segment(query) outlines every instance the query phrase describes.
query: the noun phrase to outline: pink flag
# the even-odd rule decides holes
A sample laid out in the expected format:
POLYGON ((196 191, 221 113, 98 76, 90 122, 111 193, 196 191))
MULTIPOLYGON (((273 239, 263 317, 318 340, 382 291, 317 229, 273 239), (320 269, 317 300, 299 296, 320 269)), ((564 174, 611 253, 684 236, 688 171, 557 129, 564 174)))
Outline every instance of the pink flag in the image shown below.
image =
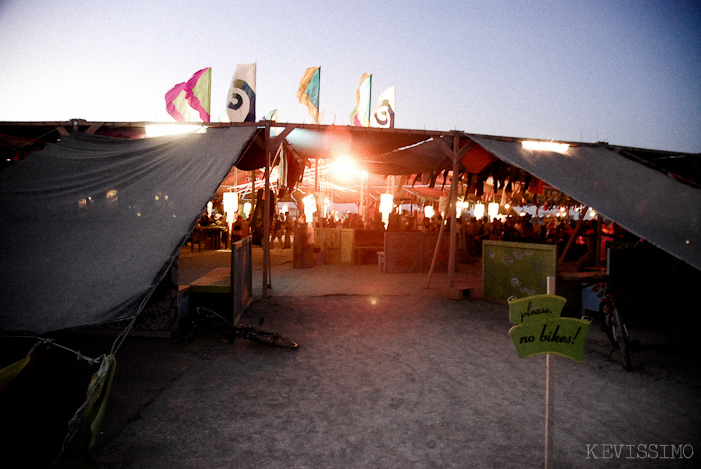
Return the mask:
POLYGON ((210 122, 211 86, 211 68, 206 68, 195 73, 191 79, 184 83, 180 83, 165 94, 166 107, 167 112, 178 122, 210 122))

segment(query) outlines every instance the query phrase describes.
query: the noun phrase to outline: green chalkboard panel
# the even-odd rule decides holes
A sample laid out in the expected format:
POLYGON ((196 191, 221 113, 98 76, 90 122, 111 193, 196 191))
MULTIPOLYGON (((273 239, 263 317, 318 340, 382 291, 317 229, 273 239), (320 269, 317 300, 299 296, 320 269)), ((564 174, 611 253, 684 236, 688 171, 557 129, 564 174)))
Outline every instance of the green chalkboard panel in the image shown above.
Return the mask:
POLYGON ((483 253, 483 279, 484 297, 499 300, 506 300, 510 297, 515 296, 519 298, 547 293, 547 276, 556 276, 557 247, 553 245, 494 241, 485 240, 482 245, 483 253))

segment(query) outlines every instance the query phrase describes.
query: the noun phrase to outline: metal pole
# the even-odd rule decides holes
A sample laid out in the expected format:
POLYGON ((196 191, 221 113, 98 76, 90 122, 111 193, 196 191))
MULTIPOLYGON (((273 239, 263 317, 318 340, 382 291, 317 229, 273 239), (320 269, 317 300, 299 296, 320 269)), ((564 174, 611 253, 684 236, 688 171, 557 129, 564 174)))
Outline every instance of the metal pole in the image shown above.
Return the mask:
MULTIPOLYGON (((545 425, 545 469, 552 469, 554 460, 553 453, 553 428, 555 404, 554 399, 554 381, 552 376, 554 369, 554 354, 546 354, 546 402, 545 425)), ((547 279, 547 294, 551 295, 555 295, 555 291, 556 277, 550 276, 547 279)))
POLYGON ((458 164, 459 136, 456 132, 453 139, 453 154, 452 158, 453 162, 449 212, 451 218, 450 225, 450 239, 449 262, 449 286, 454 287, 455 280, 456 260, 457 236, 457 225, 456 216, 458 175, 459 171, 458 164))
POLYGON ((254 205, 256 200, 255 181, 255 172, 253 169, 251 172, 251 200, 252 206, 254 205))
POLYGON ((271 151, 270 146, 271 142, 270 135, 270 123, 266 120, 265 129, 265 146, 266 158, 265 162, 264 201, 263 228, 263 261, 264 259, 263 273, 262 297, 267 299, 267 291, 269 283, 268 275, 270 262, 269 258, 270 218, 270 196, 269 192, 270 186, 270 182, 269 178, 270 172, 270 155, 271 151))
POLYGON ((365 188, 364 177, 362 173, 360 176, 360 205, 359 209, 360 215, 361 220, 365 221, 365 188))
POLYGON ((318 158, 316 158, 315 161, 315 197, 316 197, 319 191, 318 171, 318 158))

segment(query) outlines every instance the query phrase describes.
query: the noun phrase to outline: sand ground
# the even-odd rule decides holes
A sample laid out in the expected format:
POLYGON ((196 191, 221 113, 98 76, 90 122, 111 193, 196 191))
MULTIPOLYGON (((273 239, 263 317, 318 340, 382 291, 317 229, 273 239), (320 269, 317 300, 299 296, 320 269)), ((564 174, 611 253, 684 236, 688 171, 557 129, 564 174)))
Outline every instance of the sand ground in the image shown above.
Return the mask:
MULTIPOLYGON (((319 266, 309 269, 292 269, 290 251, 272 250, 272 286, 267 299, 256 299, 243 319, 253 324, 265 317, 265 327, 291 337, 302 345, 295 351, 272 349, 244 341, 232 345, 216 334, 202 333, 192 343, 130 337, 122 348, 109 414, 93 453, 108 468, 230 467, 323 468, 544 467, 545 355, 519 359, 508 335, 507 306, 480 300, 457 301, 446 298, 447 274, 437 273, 426 290, 427 274, 380 274, 376 266, 319 266)), ((684 344, 669 345, 666 334, 650 324, 632 331, 642 343, 635 355, 635 371, 626 372, 596 323, 590 329, 583 364, 555 356, 551 385, 553 389, 553 451, 556 467, 700 467, 701 423, 697 409, 701 393, 701 367, 690 357, 684 344)), ((182 255, 183 277, 196 277, 219 262, 213 252, 182 255)), ((463 268, 457 282, 478 288, 479 268, 463 268)), ((258 256, 253 289, 259 292, 262 271, 258 256)))
MULTIPOLYGON (((516 468, 544 467, 546 356, 519 359, 510 338, 506 304, 474 299, 457 301, 447 298, 448 273, 435 272, 427 289, 428 274, 382 274, 374 265, 318 265, 309 269, 292 269, 291 250, 273 249, 269 297, 262 300, 262 257, 260 248, 254 248, 254 300, 243 320, 281 333, 301 343, 297 351, 274 349, 245 341, 231 343, 216 333, 199 329, 192 342, 171 338, 128 336, 118 351, 116 374, 104 422, 92 452, 94 467, 123 468, 429 468, 441 467, 516 468)), ((554 415, 552 429, 555 467, 701 467, 701 423, 697 406, 701 399, 701 368, 688 342, 671 343, 659 324, 631 324, 631 332, 642 344, 634 356, 635 369, 627 373, 596 322, 590 327, 583 364, 556 355, 551 379, 554 415)), ((187 284, 213 269, 229 265, 230 253, 207 250, 193 252, 186 248, 181 255, 181 283, 187 284)), ((461 265, 455 285, 472 288, 477 298, 481 294, 479 261, 461 265)), ((78 338, 86 355, 110 345, 115 338, 92 335, 78 338)))

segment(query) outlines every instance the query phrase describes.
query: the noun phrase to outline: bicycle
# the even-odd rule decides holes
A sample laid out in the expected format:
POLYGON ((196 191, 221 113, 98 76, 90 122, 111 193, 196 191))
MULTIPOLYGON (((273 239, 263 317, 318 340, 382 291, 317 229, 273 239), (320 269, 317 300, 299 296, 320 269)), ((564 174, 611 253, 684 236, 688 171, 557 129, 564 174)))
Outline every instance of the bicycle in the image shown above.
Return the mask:
MULTIPOLYGON (((195 330, 199 327, 203 326, 217 331, 223 334, 228 340, 230 344, 233 344, 237 338, 241 338, 271 347, 276 347, 295 350, 299 348, 299 344, 277 333, 265 331, 255 326, 239 324, 234 324, 215 311, 205 307, 197 307, 196 314, 190 321, 192 328, 191 332, 185 339, 191 342, 194 338, 195 330)), ((261 319, 260 326, 264 320, 261 319)))
POLYGON ((613 293, 610 284, 605 282, 597 285, 593 289, 600 298, 599 314, 602 322, 602 328, 613 345, 613 348, 608 358, 610 359, 617 347, 621 352, 624 367, 627 371, 632 369, 632 363, 631 354, 633 341, 630 337, 628 330, 619 308, 620 294, 613 293))

